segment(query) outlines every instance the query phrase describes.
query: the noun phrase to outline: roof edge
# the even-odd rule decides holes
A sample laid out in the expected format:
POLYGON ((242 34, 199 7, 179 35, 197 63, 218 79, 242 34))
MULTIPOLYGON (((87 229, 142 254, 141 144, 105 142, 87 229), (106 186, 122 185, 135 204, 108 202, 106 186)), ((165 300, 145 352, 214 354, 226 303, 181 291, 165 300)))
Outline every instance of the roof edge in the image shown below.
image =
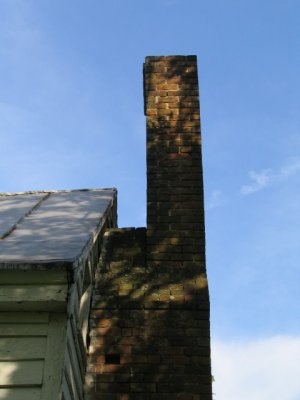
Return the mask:
POLYGON ((102 190, 113 191, 117 193, 117 188, 112 187, 114 188, 90 188, 72 189, 52 190, 34 190, 15 192, 0 192, 0 197, 3 196, 9 196, 33 194, 52 193, 67 193, 74 192, 93 191, 98 191, 102 190))

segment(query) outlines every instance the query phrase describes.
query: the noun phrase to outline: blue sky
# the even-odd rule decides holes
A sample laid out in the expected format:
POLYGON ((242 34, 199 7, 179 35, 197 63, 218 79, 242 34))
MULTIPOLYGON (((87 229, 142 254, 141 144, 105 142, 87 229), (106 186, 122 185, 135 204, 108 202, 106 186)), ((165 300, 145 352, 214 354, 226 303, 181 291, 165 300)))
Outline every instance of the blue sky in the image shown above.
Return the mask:
MULTIPOLYGON (((0 149, 0 191, 94 187, 117 187, 119 191, 119 226, 145 226, 145 124, 142 94, 142 63, 146 55, 197 54, 199 70, 206 210, 207 262, 212 308, 213 361, 215 365, 217 399, 262 399, 278 398, 271 390, 276 365, 285 363, 288 376, 299 373, 299 364, 288 361, 300 356, 295 349, 300 337, 299 261, 300 257, 300 74, 300 0, 233 1, 167 0, 113 0, 109 1, 91 0, 0 0, 0 149), (272 371, 270 375, 260 374, 268 391, 252 392, 254 386, 238 383, 251 381, 251 358, 271 360, 264 370, 272 371), (228 353, 235 362, 231 376, 232 388, 225 383, 228 353), (280 346, 291 350, 286 362, 282 353, 278 353, 277 363, 270 355, 280 346), (248 357, 246 362, 240 357, 239 348, 248 357)), ((279 398, 293 400, 300 399, 300 387, 296 385, 279 398)))

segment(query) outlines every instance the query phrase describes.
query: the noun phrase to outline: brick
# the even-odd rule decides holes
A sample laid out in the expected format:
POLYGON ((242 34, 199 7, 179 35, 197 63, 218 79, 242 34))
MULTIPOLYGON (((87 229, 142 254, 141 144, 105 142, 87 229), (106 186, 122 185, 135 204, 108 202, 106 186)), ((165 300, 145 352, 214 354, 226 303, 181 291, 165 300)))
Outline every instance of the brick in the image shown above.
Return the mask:
POLYGON ((131 383, 130 387, 130 391, 133 393, 140 392, 152 393, 156 391, 156 384, 154 383, 148 383, 144 382, 142 383, 131 383))
POLYGON ((126 383, 115 382, 114 384, 104 383, 96 383, 96 391, 102 392, 103 393, 107 392, 112 393, 129 393, 130 391, 130 384, 126 383))
POLYGON ((144 67, 145 91, 145 105, 147 117, 147 217, 148 229, 139 231, 135 229, 114 229, 108 232, 107 247, 104 252, 109 270, 106 274, 97 273, 90 323, 91 327, 91 345, 88 368, 89 373, 95 383, 93 399, 144 400, 211 400, 210 338, 209 321, 209 302, 205 269, 205 247, 204 218, 199 101, 196 57, 147 57, 144 67), (108 353, 120 355, 120 364, 105 364, 108 353))

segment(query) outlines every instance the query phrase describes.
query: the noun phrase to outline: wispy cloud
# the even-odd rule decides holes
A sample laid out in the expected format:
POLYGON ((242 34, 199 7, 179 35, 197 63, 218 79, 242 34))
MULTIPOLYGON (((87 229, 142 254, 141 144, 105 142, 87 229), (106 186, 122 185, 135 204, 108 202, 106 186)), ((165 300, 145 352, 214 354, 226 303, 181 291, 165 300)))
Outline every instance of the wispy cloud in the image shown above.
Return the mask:
POLYGON ((293 174, 300 171, 300 158, 293 158, 289 163, 282 167, 279 171, 275 172, 271 169, 265 169, 258 172, 253 171, 249 171, 248 175, 252 183, 241 186, 240 193, 243 195, 248 195, 261 190, 267 187, 271 186, 287 179, 293 174))
POLYGON ((210 195, 207 202, 206 208, 207 210, 215 208, 220 206, 224 204, 225 199, 222 191, 220 190, 214 190, 210 195))
POLYGON ((300 398, 299 364, 300 356, 300 337, 280 336, 276 336, 259 340, 247 342, 228 343, 221 341, 213 341, 212 348, 212 353, 213 375, 215 379, 214 390, 216 400, 266 400, 275 399, 296 400, 300 398))

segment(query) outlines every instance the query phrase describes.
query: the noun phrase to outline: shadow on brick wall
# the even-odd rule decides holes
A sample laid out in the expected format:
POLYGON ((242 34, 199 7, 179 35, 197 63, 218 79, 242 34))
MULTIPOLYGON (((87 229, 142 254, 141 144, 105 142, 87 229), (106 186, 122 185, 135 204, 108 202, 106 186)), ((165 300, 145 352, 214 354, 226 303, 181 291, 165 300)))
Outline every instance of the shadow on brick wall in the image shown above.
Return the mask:
POLYGON ((145 113, 147 117, 147 230, 143 228, 113 229, 105 234, 99 270, 97 274, 90 323, 90 353, 87 380, 87 399, 116 400, 212 400, 210 354, 209 299, 205 263, 205 244, 203 191, 200 137, 199 99, 196 56, 176 57, 148 57, 144 66, 144 83, 145 113))
POLYGON ((87 391, 91 399, 111 400, 116 399, 185 399, 211 399, 211 388, 208 310, 206 282, 197 275, 173 278, 154 269, 147 269, 145 262, 145 248, 146 240, 145 229, 130 229, 111 230, 106 233, 104 244, 108 248, 101 260, 101 269, 97 274, 90 322, 91 326, 90 337, 90 351, 87 380, 87 391))

